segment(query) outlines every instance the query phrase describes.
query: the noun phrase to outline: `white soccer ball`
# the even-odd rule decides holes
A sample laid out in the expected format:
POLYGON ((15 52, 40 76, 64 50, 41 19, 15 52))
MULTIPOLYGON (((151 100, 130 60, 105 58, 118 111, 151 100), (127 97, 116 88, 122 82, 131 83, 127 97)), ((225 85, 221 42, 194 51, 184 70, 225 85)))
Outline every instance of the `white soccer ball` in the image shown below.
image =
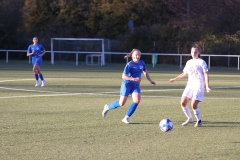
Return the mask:
POLYGON ((159 124, 159 127, 161 131, 166 132, 171 131, 173 128, 173 123, 170 119, 166 118, 165 118, 161 120, 159 124))

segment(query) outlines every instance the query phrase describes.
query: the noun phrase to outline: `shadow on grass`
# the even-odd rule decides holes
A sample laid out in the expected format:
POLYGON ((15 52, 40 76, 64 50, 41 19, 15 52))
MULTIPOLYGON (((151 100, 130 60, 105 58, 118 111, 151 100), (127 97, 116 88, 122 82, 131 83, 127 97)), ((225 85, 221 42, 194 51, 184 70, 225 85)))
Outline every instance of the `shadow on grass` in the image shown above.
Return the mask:
MULTIPOLYGON (((206 121, 202 121, 202 126, 200 127, 240 127, 240 122, 222 122, 206 121)), ((159 122, 131 122, 130 125, 134 125, 145 124, 159 124, 159 122)), ((182 124, 182 120, 181 122, 175 121, 174 124, 179 125, 181 125, 182 124)), ((195 124, 195 120, 194 122, 191 124, 195 124)))
POLYGON ((130 125, 134 125, 143 124, 158 124, 158 122, 136 122, 134 123, 130 122, 130 125))
POLYGON ((208 121, 203 121, 202 123, 204 124, 200 127, 240 127, 240 122, 222 122, 208 121))

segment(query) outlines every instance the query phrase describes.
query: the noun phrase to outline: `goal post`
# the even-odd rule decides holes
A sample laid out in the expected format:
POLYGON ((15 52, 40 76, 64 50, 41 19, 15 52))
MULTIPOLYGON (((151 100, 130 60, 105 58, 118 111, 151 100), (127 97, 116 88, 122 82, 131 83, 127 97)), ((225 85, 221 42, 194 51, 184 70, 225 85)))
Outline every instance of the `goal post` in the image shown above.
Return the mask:
POLYGON ((101 66, 105 65, 105 52, 111 51, 110 50, 110 42, 108 39, 98 38, 51 38, 51 64, 54 64, 55 57, 55 53, 64 53, 71 54, 75 53, 77 58, 78 56, 78 54, 83 54, 92 55, 94 54, 99 56, 101 66))

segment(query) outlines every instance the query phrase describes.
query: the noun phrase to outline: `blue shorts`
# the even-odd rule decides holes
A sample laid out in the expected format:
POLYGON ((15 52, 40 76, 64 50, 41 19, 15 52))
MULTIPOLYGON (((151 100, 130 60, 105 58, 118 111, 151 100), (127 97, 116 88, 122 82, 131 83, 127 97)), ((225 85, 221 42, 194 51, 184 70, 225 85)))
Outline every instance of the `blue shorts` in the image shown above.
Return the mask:
POLYGON ((124 97, 128 96, 134 92, 140 93, 141 95, 141 91, 139 83, 134 83, 136 82, 130 83, 125 83, 123 82, 121 86, 120 93, 121 96, 126 96, 124 97))
POLYGON ((41 57, 39 58, 32 57, 32 64, 35 65, 40 66, 42 63, 42 58, 41 57))

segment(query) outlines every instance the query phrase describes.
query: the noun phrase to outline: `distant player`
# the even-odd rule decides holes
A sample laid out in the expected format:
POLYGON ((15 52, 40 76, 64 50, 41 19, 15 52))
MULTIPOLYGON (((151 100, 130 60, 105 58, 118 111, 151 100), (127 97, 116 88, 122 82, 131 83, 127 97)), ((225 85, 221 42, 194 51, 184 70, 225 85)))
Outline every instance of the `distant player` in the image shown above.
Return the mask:
POLYGON ((42 57, 45 53, 45 51, 44 47, 40 44, 38 44, 38 39, 37 37, 33 37, 33 44, 29 45, 27 52, 27 56, 31 56, 32 57, 33 71, 35 75, 36 82, 35 87, 38 87, 40 85, 39 78, 41 79, 42 83, 41 85, 42 87, 45 86, 46 82, 44 79, 42 74, 40 70, 40 66, 42 63, 42 57))
POLYGON ((184 113, 187 117, 188 119, 181 125, 185 126, 193 122, 192 114, 191 113, 189 108, 187 104, 189 100, 193 100, 191 102, 191 106, 193 110, 195 116, 197 120, 196 125, 195 123, 194 127, 198 127, 202 125, 201 116, 200 111, 198 107, 198 103, 203 101, 204 95, 204 90, 205 92, 204 85, 204 80, 205 82, 206 88, 206 92, 210 92, 211 90, 209 87, 209 81, 208 70, 206 62, 200 58, 199 59, 200 52, 199 48, 195 46, 191 48, 191 53, 192 59, 188 60, 183 70, 183 73, 172 79, 170 79, 171 84, 172 83, 188 75, 188 81, 184 91, 182 95, 181 102, 180 102, 182 109, 184 113))
POLYGON ((124 106, 130 93, 132 96, 133 101, 128 110, 125 116, 122 120, 123 123, 129 124, 129 119, 135 111, 137 107, 140 102, 141 96, 140 81, 141 83, 141 74, 143 73, 145 77, 149 80, 151 84, 155 85, 157 84, 153 81, 151 79, 146 68, 145 63, 144 61, 140 60, 141 54, 141 52, 137 49, 133 49, 130 54, 129 54, 123 58, 127 58, 131 57, 133 61, 128 62, 125 67, 122 76, 122 83, 120 91, 120 100, 117 100, 109 104, 110 105, 106 104, 102 112, 102 116, 105 117, 108 111, 111 110, 115 109, 121 106, 124 106))

